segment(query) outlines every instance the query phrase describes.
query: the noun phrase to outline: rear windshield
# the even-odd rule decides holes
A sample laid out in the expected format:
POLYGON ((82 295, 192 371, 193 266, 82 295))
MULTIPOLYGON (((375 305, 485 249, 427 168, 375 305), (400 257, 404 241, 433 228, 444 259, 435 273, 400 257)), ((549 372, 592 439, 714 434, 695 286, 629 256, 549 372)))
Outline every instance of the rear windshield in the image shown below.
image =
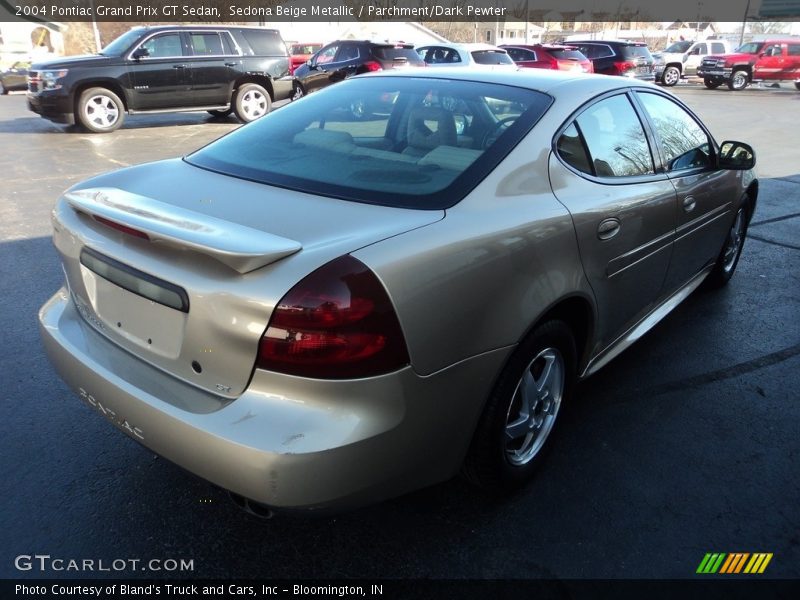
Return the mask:
POLYGON ((263 56, 286 56, 286 47, 279 33, 274 30, 242 29, 241 34, 245 39, 252 50, 252 52, 245 51, 246 54, 251 54, 263 56))
POLYGON ((641 57, 649 59, 652 57, 646 45, 626 45, 621 47, 621 53, 624 58, 628 58, 641 57))
POLYGON ((349 79, 292 103, 224 137, 185 158, 191 164, 223 174, 308 193, 373 204, 408 208, 441 209, 454 205, 490 173, 531 128, 549 106, 552 98, 540 92, 504 85, 443 79, 373 76, 349 79))
POLYGON ((393 60, 397 58, 405 58, 410 63, 422 63, 423 61, 417 52, 412 48, 400 48, 381 46, 373 48, 372 52, 375 57, 382 60, 393 60))
POLYGON ((509 57, 507 53, 494 50, 483 50, 479 51, 474 51, 471 53, 473 58, 477 64, 487 65, 510 64, 514 64, 513 60, 509 57))
POLYGON ((571 49, 548 49, 548 51, 554 58, 559 59, 564 59, 585 60, 586 58, 580 51, 571 49))

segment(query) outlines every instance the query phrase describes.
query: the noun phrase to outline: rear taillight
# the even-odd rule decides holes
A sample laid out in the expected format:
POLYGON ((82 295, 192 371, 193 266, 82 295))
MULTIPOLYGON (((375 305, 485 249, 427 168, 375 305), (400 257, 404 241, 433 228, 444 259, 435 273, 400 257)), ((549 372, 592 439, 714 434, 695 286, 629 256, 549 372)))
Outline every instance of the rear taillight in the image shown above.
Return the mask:
POLYGON ((366 61, 363 65, 367 72, 372 72, 382 70, 382 67, 380 63, 376 61, 366 61))
POLYGON ((395 311, 383 286, 374 273, 360 261, 348 255, 335 259, 308 275, 288 292, 278 304, 260 341, 256 367, 304 377, 332 379, 369 377, 394 371, 409 363, 408 351, 395 311))
POLYGON ((614 67, 618 75, 623 75, 627 73, 636 69, 636 64, 632 62, 628 61, 621 61, 617 62, 614 62, 614 67))

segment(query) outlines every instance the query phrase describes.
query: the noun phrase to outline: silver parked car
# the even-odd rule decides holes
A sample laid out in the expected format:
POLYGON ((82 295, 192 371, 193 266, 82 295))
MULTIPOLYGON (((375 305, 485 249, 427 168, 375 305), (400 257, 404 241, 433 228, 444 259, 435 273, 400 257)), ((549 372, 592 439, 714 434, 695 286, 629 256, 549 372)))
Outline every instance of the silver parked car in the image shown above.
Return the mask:
POLYGON ((53 212, 54 242, 63 262, 66 283, 40 310, 41 333, 53 365, 83 400, 137 442, 229 491, 256 512, 278 509, 340 509, 366 504, 448 479, 461 471, 483 486, 510 487, 529 479, 552 441, 558 419, 578 379, 591 375, 641 336, 704 281, 719 287, 735 270, 758 193, 752 148, 740 142, 717 143, 701 121, 677 99, 652 85, 627 79, 545 71, 508 72, 438 69, 356 77, 291 104, 183 158, 136 166, 78 183, 59 199, 53 212), (354 101, 388 99, 388 110, 355 120, 349 108, 354 101))

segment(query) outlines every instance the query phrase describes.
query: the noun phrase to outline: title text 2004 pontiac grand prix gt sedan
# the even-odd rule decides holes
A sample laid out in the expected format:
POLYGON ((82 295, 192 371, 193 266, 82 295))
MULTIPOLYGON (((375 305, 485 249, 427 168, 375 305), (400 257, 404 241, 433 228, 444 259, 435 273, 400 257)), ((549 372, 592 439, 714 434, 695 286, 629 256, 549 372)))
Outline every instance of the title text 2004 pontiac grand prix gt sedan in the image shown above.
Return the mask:
POLYGON ((549 445, 562 406, 569 401, 574 382, 595 372, 661 319, 703 281, 720 286, 733 275, 757 199, 753 149, 740 141, 718 144, 696 116, 672 96, 648 84, 625 79, 544 72, 479 72, 441 69, 356 77, 289 105, 185 157, 128 168, 77 184, 59 199, 53 213, 54 241, 62 260, 67 283, 40 311, 41 332, 51 361, 85 401, 146 447, 231 492, 251 509, 348 509, 464 474, 484 487, 507 488, 529 479, 549 445), (356 120, 350 107, 356 100, 376 111, 356 120))

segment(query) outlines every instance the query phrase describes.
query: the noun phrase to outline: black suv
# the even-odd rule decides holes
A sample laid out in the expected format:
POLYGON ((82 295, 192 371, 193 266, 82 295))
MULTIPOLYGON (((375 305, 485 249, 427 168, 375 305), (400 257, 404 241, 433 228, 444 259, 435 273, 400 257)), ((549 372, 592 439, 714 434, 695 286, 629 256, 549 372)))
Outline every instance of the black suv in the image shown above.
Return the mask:
POLYGON ((28 77, 28 105, 31 110, 55 122, 80 125, 93 132, 109 132, 121 127, 126 113, 136 113, 205 110, 217 116, 224 116, 234 112, 241 121, 249 122, 269 112, 272 102, 290 97, 292 89, 287 50, 278 30, 248 27, 210 26, 157 26, 131 29, 109 44, 98 55, 71 57, 33 64, 28 77))
POLYGON ((565 43, 580 50, 593 64, 594 73, 630 77, 647 81, 655 81, 654 60, 646 44, 641 42, 632 42, 612 40, 589 40, 571 41, 565 43))
POLYGON ((295 99, 354 75, 381 70, 414 66, 425 67, 425 63, 415 50, 413 44, 399 43, 382 43, 363 40, 341 40, 325 45, 305 63, 295 69, 294 95, 295 99))

